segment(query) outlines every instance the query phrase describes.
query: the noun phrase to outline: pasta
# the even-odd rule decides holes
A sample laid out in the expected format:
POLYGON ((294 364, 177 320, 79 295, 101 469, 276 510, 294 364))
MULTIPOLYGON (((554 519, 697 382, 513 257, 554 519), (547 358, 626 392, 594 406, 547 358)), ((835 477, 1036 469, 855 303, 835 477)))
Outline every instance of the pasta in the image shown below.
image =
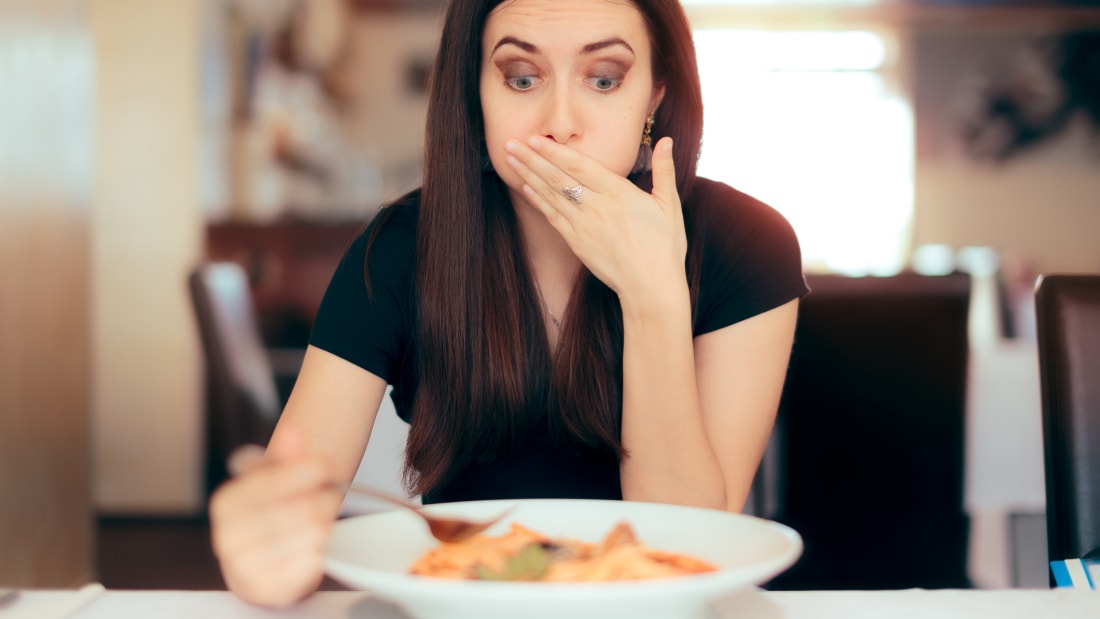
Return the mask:
POLYGON ((637 538, 631 525, 624 522, 616 525, 600 543, 590 543, 569 539, 553 539, 514 522, 509 532, 499 536, 479 535, 459 543, 444 543, 421 556, 410 568, 410 574, 453 579, 554 582, 602 582, 673 577, 715 571, 716 567, 706 562, 689 556, 647 548, 637 538))

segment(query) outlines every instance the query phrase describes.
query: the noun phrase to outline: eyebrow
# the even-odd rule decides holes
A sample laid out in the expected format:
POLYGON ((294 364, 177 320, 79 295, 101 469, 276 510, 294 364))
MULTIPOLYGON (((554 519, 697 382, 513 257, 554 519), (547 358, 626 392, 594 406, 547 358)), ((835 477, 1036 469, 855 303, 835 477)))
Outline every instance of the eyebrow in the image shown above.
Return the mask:
MULTIPOLYGON (((614 46, 624 46, 633 56, 634 50, 624 39, 617 37, 607 39, 587 44, 581 48, 581 54, 590 54, 614 46)), ((513 45, 529 53, 535 54, 539 52, 538 47, 531 43, 512 36, 504 36, 493 48, 491 54, 501 47, 508 44, 513 45)))

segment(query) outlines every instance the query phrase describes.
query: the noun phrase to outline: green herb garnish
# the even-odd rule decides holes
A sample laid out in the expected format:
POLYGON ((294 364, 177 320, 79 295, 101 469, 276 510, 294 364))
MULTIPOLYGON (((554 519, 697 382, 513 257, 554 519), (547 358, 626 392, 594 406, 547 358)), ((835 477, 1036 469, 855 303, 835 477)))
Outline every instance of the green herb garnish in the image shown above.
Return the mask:
POLYGON ((551 554, 539 543, 533 543, 524 547, 507 560, 503 570, 499 572, 491 571, 480 565, 475 568, 476 577, 480 580, 501 581, 530 581, 540 579, 548 570, 552 562, 551 554))

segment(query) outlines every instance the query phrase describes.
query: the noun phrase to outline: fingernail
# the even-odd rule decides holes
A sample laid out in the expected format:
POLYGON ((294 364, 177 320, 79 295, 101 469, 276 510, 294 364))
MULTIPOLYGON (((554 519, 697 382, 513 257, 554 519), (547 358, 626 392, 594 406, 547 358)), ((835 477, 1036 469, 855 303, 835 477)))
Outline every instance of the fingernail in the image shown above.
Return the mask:
POLYGON ((668 153, 672 150, 673 143, 671 138, 670 138, 662 142, 662 152, 668 153))
POLYGON ((532 148, 537 149, 541 146, 541 139, 537 136, 532 136, 528 141, 528 142, 532 148))
POLYGON ((508 156, 506 159, 507 164, 511 167, 518 167, 520 164, 519 160, 512 156, 508 156))
POLYGON ((507 152, 514 153, 518 151, 519 147, 519 143, 514 139, 510 139, 505 143, 504 147, 507 152))

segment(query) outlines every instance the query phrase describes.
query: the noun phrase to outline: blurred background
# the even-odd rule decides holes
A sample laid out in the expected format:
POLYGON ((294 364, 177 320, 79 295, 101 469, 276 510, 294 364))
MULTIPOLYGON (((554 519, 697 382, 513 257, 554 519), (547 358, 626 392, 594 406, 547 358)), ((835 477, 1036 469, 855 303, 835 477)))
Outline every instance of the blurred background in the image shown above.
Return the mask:
MULTIPOLYGON (((329 275, 347 243, 383 203, 418 185, 427 81, 443 14, 439 0, 0 0, 0 510, 0 585, 71 586, 92 579, 114 587, 219 588, 205 539, 207 425, 203 352, 186 281, 202 260, 236 261, 248 275, 259 328, 285 395, 329 275), (127 531, 169 531, 160 538, 127 537, 127 531)), ((699 174, 729 183, 772 204, 792 222, 801 240, 807 273, 889 277, 906 270, 928 275, 963 272, 971 275, 964 504, 971 521, 969 576, 975 587, 1045 586, 1042 465, 1031 292, 1038 273, 1100 271, 1100 8, 1094 0, 683 0, 695 31, 707 115, 699 174)), ((369 482, 395 486, 401 427, 377 432, 381 464, 367 468, 369 482)))

